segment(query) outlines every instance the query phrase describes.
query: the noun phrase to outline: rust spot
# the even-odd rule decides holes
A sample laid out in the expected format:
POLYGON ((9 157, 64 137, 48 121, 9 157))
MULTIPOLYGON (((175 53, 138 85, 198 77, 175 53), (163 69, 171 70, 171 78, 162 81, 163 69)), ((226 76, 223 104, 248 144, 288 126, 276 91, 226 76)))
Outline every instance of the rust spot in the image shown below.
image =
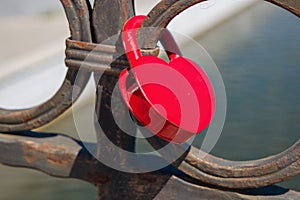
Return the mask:
POLYGON ((50 163, 58 165, 65 165, 69 163, 73 160, 73 156, 68 154, 66 150, 63 146, 53 146, 49 144, 45 143, 41 145, 41 149, 44 149, 47 155, 47 159, 50 163))
POLYGON ((108 175, 97 172, 88 172, 87 177, 88 175, 89 180, 92 180, 93 183, 98 184, 105 184, 109 182, 110 181, 110 177, 108 175))
POLYGON ((187 159, 186 159, 190 164, 195 165, 198 163, 197 159, 196 159, 192 157, 187 157, 187 159))
POLYGON ((142 174, 138 174, 138 178, 143 181, 147 181, 149 183, 154 183, 158 180, 156 178, 151 176, 152 175, 142 174))
POLYGON ((128 17, 128 2, 126 1, 124 1, 122 7, 123 5, 123 19, 126 19, 124 20, 128 19, 129 15, 128 17))
POLYGON ((43 103, 42 105, 38 106, 37 110, 38 109, 39 110, 43 110, 45 106, 44 105, 43 103))
POLYGON ((42 143, 40 144, 35 142, 29 141, 25 141, 23 144, 24 158, 27 162, 31 164, 37 161, 38 160, 46 160, 48 163, 56 165, 66 165, 69 163, 73 160, 73 155, 68 154, 67 150, 62 146, 50 145, 52 144, 46 143, 42 143))
POLYGON ((32 122, 32 123, 34 127, 37 127, 41 125, 43 123, 39 120, 37 119, 32 122))
POLYGON ((73 44, 77 47, 81 48, 85 48, 87 45, 87 43, 86 42, 78 41, 73 41, 73 44))
POLYGON ((32 163, 36 161, 37 159, 37 155, 35 149, 37 148, 37 144, 33 142, 29 141, 28 141, 24 143, 23 148, 24 154, 24 158, 26 161, 26 162, 31 164, 32 163))
POLYGON ((78 9, 78 13, 80 17, 82 17, 84 13, 85 12, 81 9, 78 9))
POLYGON ((25 113, 21 111, 16 111, 14 114, 17 119, 18 117, 23 115, 25 113))
POLYGON ((62 4, 65 6, 72 7, 73 6, 71 0, 61 0, 62 4))
POLYGON ((30 121, 28 120, 32 119, 30 115, 31 114, 26 113, 23 118, 24 121, 30 121))

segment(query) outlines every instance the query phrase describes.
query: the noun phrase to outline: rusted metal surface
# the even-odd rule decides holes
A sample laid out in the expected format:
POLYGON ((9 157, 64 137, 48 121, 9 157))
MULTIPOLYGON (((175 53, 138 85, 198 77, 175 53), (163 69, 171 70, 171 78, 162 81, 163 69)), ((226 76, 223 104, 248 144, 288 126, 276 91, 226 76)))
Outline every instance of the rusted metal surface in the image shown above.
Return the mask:
MULTIPOLYGON (((78 70, 89 71, 94 72, 92 71, 103 72, 117 75, 119 70, 123 69, 128 66, 128 60, 124 57, 117 57, 115 56, 117 52, 116 47, 113 45, 101 44, 84 42, 75 40, 67 39, 66 42, 66 57, 65 62, 67 67, 78 70), (112 70, 111 66, 112 62, 115 68, 112 70)), ((150 50, 142 50, 143 55, 153 55, 157 56, 159 52, 159 48, 157 47, 150 50)))
MULTIPOLYGON (((126 114, 126 107, 120 97, 116 107, 111 106, 111 97, 120 71, 128 65, 125 57, 115 55, 122 55, 123 49, 120 39, 116 43, 106 39, 119 33, 126 19, 134 15, 133 0, 95 0, 94 9, 89 5, 89 1, 79 0, 61 0, 66 12, 70 26, 71 38, 66 40, 66 65, 70 68, 67 73, 66 79, 61 88, 54 97, 44 104, 35 108, 24 110, 0 110, 0 132, 11 132, 11 134, 0 134, 0 151, 10 153, 0 155, 0 163, 13 166, 32 168, 42 171, 53 176, 68 178, 75 178, 89 182, 96 185, 99 193, 98 199, 207 199, 300 199, 300 193, 269 185, 288 179, 300 173, 300 141, 280 154, 259 160, 240 162, 226 160, 208 154, 202 158, 197 157, 204 153, 193 147, 187 150, 181 148, 177 145, 172 145, 166 154, 173 155, 183 154, 175 163, 157 171, 138 174, 121 172, 104 165, 91 155, 82 143, 66 136, 53 134, 46 134, 30 132, 17 133, 12 131, 27 130, 38 127, 52 120, 72 105, 72 93, 75 88, 77 97, 81 94, 92 70, 97 87, 96 113, 102 130, 97 129, 97 144, 93 144, 97 150, 98 158, 102 154, 109 156, 111 149, 103 142, 101 132, 113 143, 120 148, 130 152, 135 152, 135 138, 122 131, 115 122, 111 110, 117 110, 118 116, 124 124, 130 124, 126 114), (79 68, 84 70, 78 75, 79 68), (80 79, 75 84, 75 78, 80 79)), ((165 27, 179 13, 192 6, 206 0, 163 0, 149 13, 143 27, 158 27, 154 32, 149 32, 144 39, 143 47, 153 54, 155 50, 161 28, 165 27)), ((300 17, 300 1, 288 0, 266 0, 269 2, 280 6, 300 17)), ((152 137, 147 140, 156 149, 163 147, 167 143, 156 137, 152 137)), ((123 156, 121 164, 136 165, 123 156)), ((137 127, 130 127, 133 133, 137 127)))
POLYGON ((231 191, 213 187, 209 187, 204 184, 197 184, 190 182, 188 177, 180 173, 174 168, 170 166, 155 172, 140 174, 127 174, 116 171, 102 164, 87 151, 82 143, 66 136, 53 134, 28 132, 21 134, 10 135, 4 134, 0 134, 0 152, 10 152, 10 154, 1 154, 0 159, 3 164, 14 166, 32 168, 44 172, 52 176, 67 178, 77 178, 95 184, 102 185, 99 196, 103 197, 108 196, 112 199, 181 199, 185 198, 192 199, 214 199, 218 198, 229 199, 299 199, 299 193, 289 190, 274 186, 257 189, 235 190, 231 191), (123 197, 119 196, 125 190, 120 186, 125 184, 126 188, 133 186, 134 190, 127 191, 127 196, 123 197))
POLYGON ((262 159, 249 161, 231 161, 219 158, 208 154, 207 156, 202 159, 199 159, 199 155, 205 154, 196 148, 192 148, 186 159, 186 163, 187 162, 196 168, 200 168, 207 173, 215 176, 232 178, 235 177, 257 177, 263 175, 270 174, 283 169, 298 161, 300 155, 299 150, 300 148, 299 141, 289 149, 277 155, 270 157, 262 159), (232 170, 228 170, 228 166, 232 168, 232 170))
POLYGON ((209 155, 208 155, 202 159, 197 158, 197 156, 201 155, 199 151, 193 148, 187 156, 183 165, 178 168, 203 182, 223 187, 234 188, 239 188, 260 187, 281 182, 299 174, 300 172, 300 141, 299 141, 289 149, 277 155, 258 160, 239 162, 225 160, 209 155))
MULTIPOLYGON (((28 109, 18 110, 14 110, 0 109, 0 132, 6 132, 21 131, 34 129, 46 124, 54 119, 60 115, 69 108, 72 104, 74 99, 78 98, 85 87, 86 84, 90 77, 90 73, 86 72, 80 73, 77 77, 77 70, 69 69, 67 73, 64 81, 62 85, 56 94, 49 100, 41 105, 28 109), (75 85, 74 83, 75 77, 77 80, 75 85), (76 92, 73 93, 74 89, 76 92)), ((90 4, 83 0, 62 0, 70 26, 71 35, 72 39, 77 40, 89 42, 91 41, 90 21, 88 5, 90 4)))
MULTIPOLYGON (((248 161, 230 161, 207 154, 193 147, 189 151, 181 164, 177 168, 192 179, 188 181, 204 184, 212 185, 217 187, 237 189, 242 188, 254 188, 261 187, 281 182, 295 176, 300 173, 300 165, 299 142, 298 142, 287 150, 277 155, 258 160, 248 161), (206 155, 203 157, 198 157, 201 155, 206 155)), ((179 145, 174 145, 162 157, 175 156, 181 155, 184 150, 179 145)), ((149 143, 156 149, 159 149, 166 145, 166 142, 154 137, 148 139, 149 143)))
MULTIPOLYGON (((243 162, 234 162, 221 159, 209 155, 202 159, 197 158, 197 155, 203 155, 203 153, 196 149, 190 151, 182 164, 178 168, 185 173, 196 180, 205 183, 221 187, 232 188, 243 188, 260 187, 280 182, 290 178, 300 173, 299 165, 300 153, 300 139, 297 143, 281 154, 260 160, 243 162)), ((145 36, 144 48, 154 48, 158 39, 159 31, 166 27, 171 20, 180 13, 191 6, 204 1, 205 0, 176 0, 163 0, 147 15, 149 16, 144 23, 144 27, 157 27, 156 32, 148 33, 156 37, 145 36)), ((280 6, 294 13, 299 17, 298 13, 294 11, 300 9, 299 4, 291 1, 282 1, 275 1, 277 5, 280 2, 280 6)), ((148 140, 153 147, 157 149, 161 148, 165 144, 158 139, 152 138, 148 140)), ((172 154, 178 147, 175 146, 169 153, 172 154)))
MULTIPOLYGON (((120 97, 116 107, 112 108, 111 105, 111 96, 117 82, 119 72, 115 75, 107 74, 95 73, 95 80, 98 87, 96 106, 98 121, 102 129, 101 130, 97 129, 97 136, 98 140, 97 145, 97 153, 99 157, 104 154, 111 152, 110 147, 104 143, 101 137, 102 131, 109 139, 112 143, 120 148, 130 152, 135 152, 135 138, 121 130, 115 122, 111 111, 114 109, 118 110, 118 116, 125 125, 129 120, 125 114, 127 112, 126 107, 120 97)), ((119 171, 111 170, 115 173, 109 173, 108 176, 111 181, 103 183, 97 185, 98 191, 98 199, 153 199, 167 181, 169 177, 166 173, 161 176, 155 176, 148 174, 131 174, 119 171), (156 182, 150 184, 148 180, 156 182)), ((95 1, 93 16, 93 25, 95 33, 95 42, 100 43, 112 36, 118 34, 126 20, 133 16, 134 14, 132 1, 128 0, 113 1, 109 0, 102 1, 95 1), (110 13, 114 13, 113 17, 110 13), (112 16, 108 18, 107 16, 112 16)), ((116 44, 109 44, 112 45, 116 45, 116 50, 121 55, 123 50, 122 43, 119 39, 116 44)), ((121 158, 120 164, 130 164, 125 156, 121 158)), ((110 67, 114 69, 117 67, 113 62, 110 67)), ((130 127, 133 132, 137 131, 135 127, 130 127)))
POLYGON ((172 176, 168 182, 158 195, 155 198, 155 200, 166 199, 187 199, 191 200, 208 199, 237 200, 266 200, 270 199, 275 200, 285 200, 289 199, 294 200, 299 199, 299 193, 294 191, 287 190, 276 186, 271 186, 260 189, 254 189, 235 191, 229 191, 212 188, 207 187, 199 185, 191 184, 177 177, 172 176))
MULTIPOLYGON (((15 133, 14 135, 0 134, 0 152, 11 152, 0 154, 0 162, 6 165, 18 167, 23 167, 35 169, 56 177, 71 178, 75 178, 89 182, 93 184, 113 184, 112 182, 122 181, 121 177, 125 177, 125 175, 104 165, 91 155, 81 142, 64 135, 29 132, 21 133, 15 133)), ((153 188, 162 187, 171 175, 172 174, 165 169, 147 174, 133 174, 131 180, 141 183, 145 189, 155 191, 153 188), (148 183, 153 183, 153 185, 149 185, 148 183), (160 185, 159 183, 163 181, 160 185)), ((152 196, 157 194, 154 191, 152 196)), ((111 188, 109 192, 113 192, 111 188)), ((141 197, 144 194, 140 194, 141 197)))
POLYGON ((8 153, 1 153, 0 158, 2 164, 10 165, 14 166, 25 167, 36 169, 44 172, 50 175, 62 177, 69 177, 75 161, 81 148, 81 146, 75 141, 70 138, 59 135, 51 134, 37 134, 32 132, 28 132, 23 134, 15 135, 0 134, 0 152, 10 152, 8 153))
MULTIPOLYGON (((160 28, 166 27, 171 20, 180 13, 192 6, 199 3, 207 1, 208 0, 163 0, 158 4, 149 12, 148 17, 143 23, 143 27, 158 27, 158 32, 153 36, 153 32, 149 33, 149 37, 145 37, 145 42, 144 40, 143 48, 152 48, 156 45, 159 33, 160 28)), ((296 0, 265 0, 268 2, 278 5, 283 8, 291 12, 300 18, 300 2, 296 0)))

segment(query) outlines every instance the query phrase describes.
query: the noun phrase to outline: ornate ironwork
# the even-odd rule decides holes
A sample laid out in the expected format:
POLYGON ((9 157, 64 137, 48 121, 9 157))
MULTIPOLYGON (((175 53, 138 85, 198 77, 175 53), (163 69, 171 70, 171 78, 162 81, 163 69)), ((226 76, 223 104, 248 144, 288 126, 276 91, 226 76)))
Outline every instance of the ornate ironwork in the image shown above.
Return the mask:
MULTIPOLYGON (((195 199, 203 198, 208 199, 300 199, 300 193, 288 190, 271 185, 293 177, 300 173, 300 140, 284 152, 264 159, 241 162, 230 161, 210 155, 203 158, 196 157, 201 153, 199 149, 192 147, 178 160, 171 165, 154 172, 136 174, 121 172, 110 168, 101 163, 89 153, 82 143, 64 135, 39 133, 28 131, 48 123, 61 114, 72 105, 72 94, 76 93, 75 100, 79 97, 93 71, 98 86, 96 108, 98 119, 106 136, 119 147, 128 151, 134 152, 135 138, 126 134, 115 124, 111 111, 111 96, 120 70, 127 66, 126 58, 114 58, 114 52, 122 52, 120 42, 115 45, 98 45, 108 37, 118 33, 127 19, 134 15, 133 1, 127 0, 95 0, 94 9, 86 0, 61 0, 69 22, 71 36, 66 43, 66 64, 69 68, 64 83, 56 94, 43 105, 29 109, 19 110, 0 109, 0 150, 9 154, 0 154, 0 162, 7 165, 31 168, 44 172, 52 176, 81 179, 96 185, 99 192, 99 199, 180 199, 184 198, 195 199), (78 68, 87 57, 91 50, 97 48, 87 63, 83 73, 78 73, 78 68), (103 64, 105 71, 101 70, 99 63, 103 64), (105 68, 110 64, 109 71, 105 68), (99 82, 100 72, 103 73, 99 82)), ((144 27, 153 27, 164 28, 178 14, 188 8, 205 0, 163 0, 154 7, 143 24, 144 27)), ((300 2, 292 0, 266 0, 291 12, 300 18, 300 2)), ((159 32, 145 38, 143 45, 152 55, 157 53, 156 45, 159 32)), ((156 150, 167 144, 154 136, 147 140, 156 150)), ((106 150, 107 146, 100 138, 100 133, 98 132, 98 142, 94 145, 99 155, 106 150)), ((122 110, 125 106, 121 99, 117 104, 120 108, 119 117, 125 116, 122 110)), ((178 145, 173 145, 169 155, 181 150, 178 145)), ((129 119, 124 118, 124 124, 129 119)), ((126 156, 122 160, 126 162, 126 156)))

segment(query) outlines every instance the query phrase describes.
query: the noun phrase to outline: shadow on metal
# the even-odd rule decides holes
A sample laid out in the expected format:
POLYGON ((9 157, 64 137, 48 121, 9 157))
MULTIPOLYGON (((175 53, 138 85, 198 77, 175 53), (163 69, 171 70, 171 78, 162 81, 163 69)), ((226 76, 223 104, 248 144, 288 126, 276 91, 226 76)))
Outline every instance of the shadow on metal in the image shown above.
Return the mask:
MULTIPOLYGON (((115 170, 101 163, 91 155, 81 142, 67 136, 58 134, 35 133, 28 130, 44 125, 58 116, 72 105, 72 92, 76 92, 76 98, 81 95, 92 70, 96 81, 100 76, 96 69, 86 71, 79 79, 79 85, 73 85, 78 71, 78 62, 71 62, 78 58, 68 51, 66 60, 66 64, 69 68, 64 84, 54 97, 39 107, 26 110, 9 111, 4 109, 0 110, 0 139, 0 152, 10 152, 0 154, 0 163, 11 166, 31 168, 44 172, 52 176, 84 180, 97 186, 99 199, 221 199, 300 199, 300 193, 271 185, 295 176, 300 173, 300 140, 290 148, 280 154, 259 160, 242 162, 229 161, 210 155, 201 159, 197 157, 200 150, 192 147, 178 160, 171 165, 155 172, 136 174, 121 172, 115 170)), ((84 54, 90 50, 88 48, 118 33, 127 19, 134 15, 133 1, 127 0, 95 0, 94 9, 86 0, 61 0, 66 12, 70 26, 71 36, 66 45, 81 44, 75 50, 84 54)), ((111 104, 110 103, 111 95, 121 67, 128 67, 126 62, 112 62, 110 69, 104 73, 97 85, 97 93, 96 110, 100 124, 104 125, 104 132, 113 143, 119 147, 135 153, 135 138, 124 133, 113 121, 111 104), (124 66, 117 66, 117 63, 123 63, 124 66)), ((178 14, 184 10, 205 0, 162 0, 148 15, 143 27, 153 27, 164 28, 178 14)), ((300 17, 300 2, 292 0, 268 0, 268 2, 281 6, 300 17)), ((159 32, 145 38, 143 49, 155 49, 159 32)), ((155 136, 147 140, 155 149, 160 148, 166 143, 155 136)), ((98 140, 95 146, 98 155, 107 147, 101 140, 98 131, 98 140)), ((120 51, 122 47, 120 41, 108 49, 114 49, 111 53, 120 51)), ((178 150, 178 146, 174 145, 169 153, 172 154, 178 150)), ((103 58, 98 55, 99 63, 103 62, 103 58)), ((120 98, 119 107, 125 106, 120 98)), ((124 124, 129 119, 123 118, 124 124)), ((125 116, 120 111, 120 117, 125 116)), ((162 159, 157 156, 153 159, 162 159)))

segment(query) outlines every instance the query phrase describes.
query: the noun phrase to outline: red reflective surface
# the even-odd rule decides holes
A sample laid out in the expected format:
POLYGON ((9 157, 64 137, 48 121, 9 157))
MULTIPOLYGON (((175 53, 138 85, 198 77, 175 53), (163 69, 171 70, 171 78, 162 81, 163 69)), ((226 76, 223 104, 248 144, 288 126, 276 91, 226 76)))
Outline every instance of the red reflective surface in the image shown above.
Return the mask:
POLYGON ((119 86, 122 96, 131 112, 139 121, 156 135, 165 140, 175 143, 183 143, 191 137, 205 129, 209 124, 213 117, 215 106, 215 98, 213 88, 207 75, 199 66, 192 61, 188 59, 173 53, 168 54, 170 61, 169 63, 154 56, 142 56, 136 38, 136 30, 144 20, 145 16, 137 16, 130 19, 125 25, 123 31, 123 43, 130 65, 130 70, 134 77, 129 77, 128 69, 123 70, 119 78, 119 86))

